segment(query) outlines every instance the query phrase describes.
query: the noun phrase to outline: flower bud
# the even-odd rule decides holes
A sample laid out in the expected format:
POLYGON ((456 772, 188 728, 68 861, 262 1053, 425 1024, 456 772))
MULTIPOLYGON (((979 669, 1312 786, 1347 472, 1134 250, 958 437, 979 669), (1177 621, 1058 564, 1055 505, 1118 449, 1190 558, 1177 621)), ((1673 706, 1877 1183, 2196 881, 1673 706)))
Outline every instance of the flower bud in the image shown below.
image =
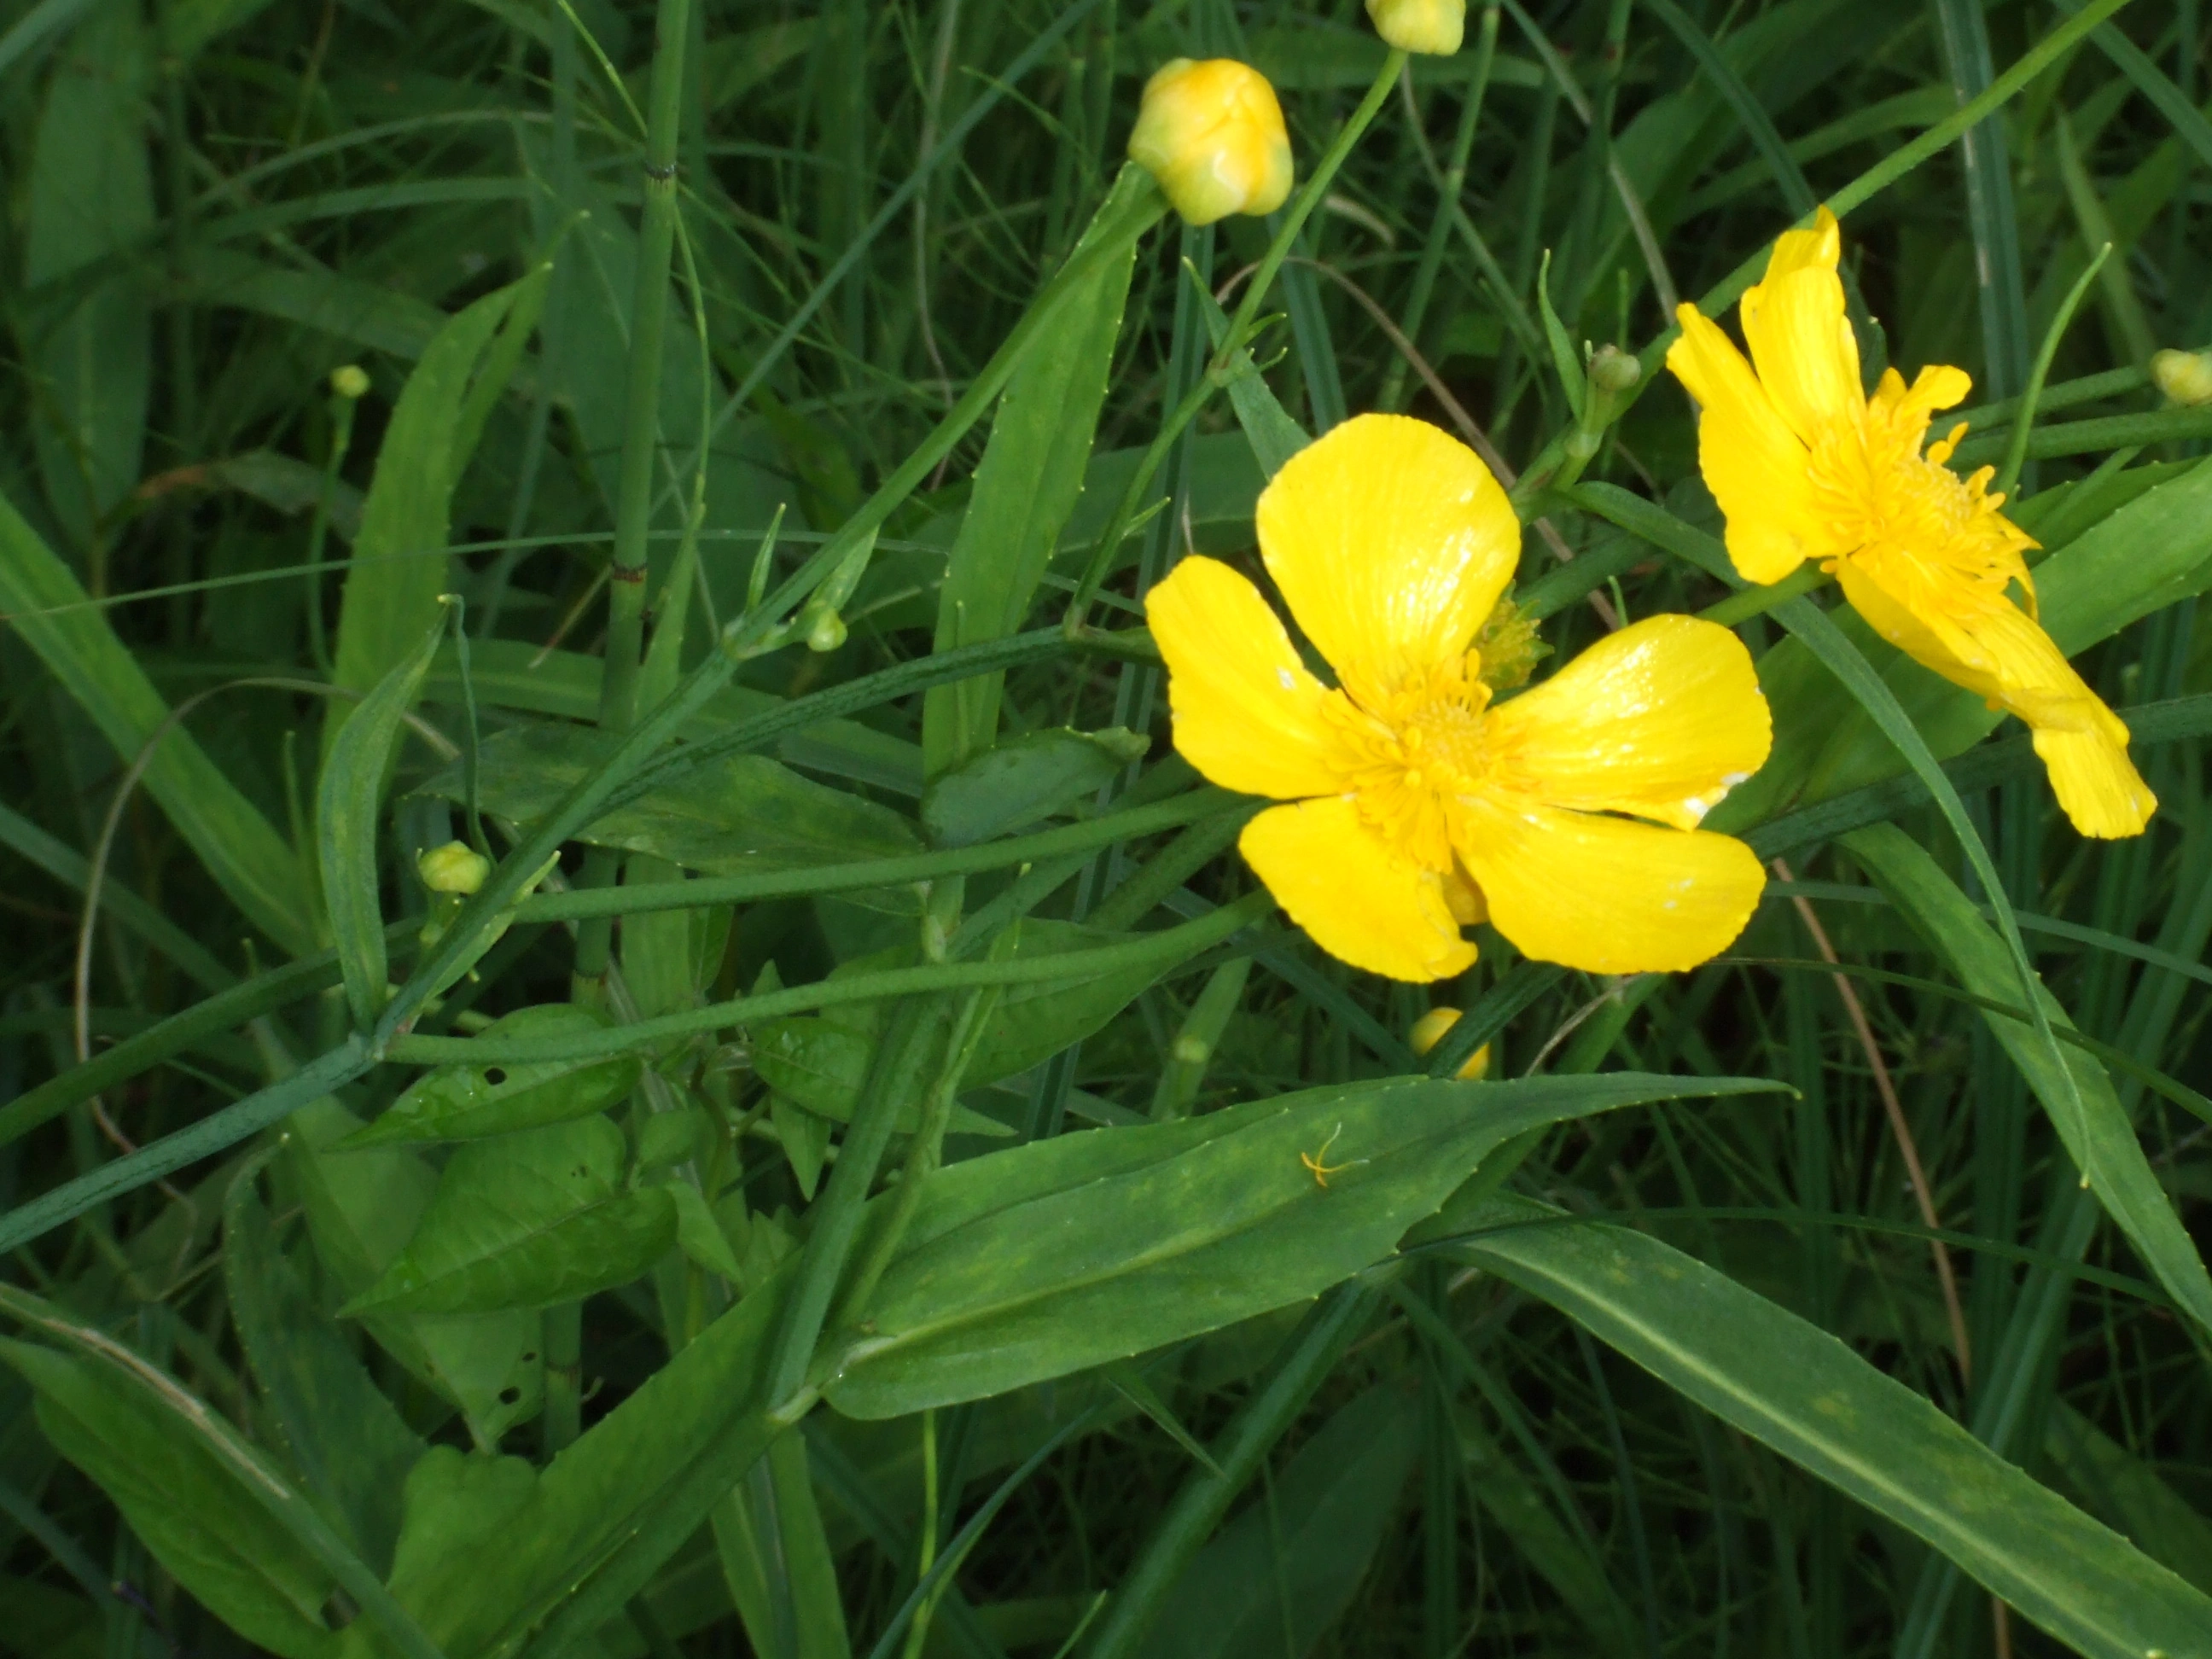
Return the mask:
POLYGON ((1588 370, 1590 383, 1601 391, 1616 393, 1632 388, 1641 379, 1641 365, 1637 357, 1608 343, 1598 348, 1591 357, 1588 370))
POLYGON ((371 383, 366 372, 356 364, 346 364, 332 371, 330 379, 331 388, 338 396, 350 401, 361 399, 369 391, 371 383))
POLYGON ((426 886, 433 892, 467 896, 477 892, 491 867, 489 860, 461 842, 453 841, 440 847, 422 851, 417 859, 418 872, 426 886))
POLYGON ((1366 0, 1366 9, 1382 40, 1392 46, 1412 53, 1448 56, 1459 51, 1463 37, 1466 7, 1465 0, 1366 0))
POLYGON ((2159 351, 2152 357, 2149 367, 2154 381, 2172 404, 2185 407, 2212 404, 2212 352, 2190 352, 2169 349, 2159 351))
MULTIPOLYGON (((1426 1056, 1462 1018, 1462 1010, 1449 1006, 1438 1006, 1431 1009, 1415 1022, 1409 1033, 1409 1044, 1417 1056, 1426 1056)), ((1490 1061, 1490 1046, 1485 1043, 1461 1067, 1455 1076, 1462 1080, 1477 1080, 1486 1075, 1490 1061)))
POLYGON ((1146 82, 1128 147, 1129 156, 1150 172, 1186 222, 1202 226, 1234 213, 1264 215, 1282 205, 1292 186, 1293 167, 1286 128, 1273 89, 1264 76, 1239 61, 1174 59, 1164 65, 1146 82))

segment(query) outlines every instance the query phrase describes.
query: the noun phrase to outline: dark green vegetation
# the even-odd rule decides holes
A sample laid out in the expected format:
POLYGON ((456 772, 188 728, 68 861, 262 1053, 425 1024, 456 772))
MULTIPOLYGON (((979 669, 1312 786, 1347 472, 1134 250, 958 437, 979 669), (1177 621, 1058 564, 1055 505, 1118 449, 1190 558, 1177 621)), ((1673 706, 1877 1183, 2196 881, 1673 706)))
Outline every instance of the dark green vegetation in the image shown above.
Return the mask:
POLYGON ((2187 1231, 2207 1215, 2212 713, 2210 411, 2163 409, 2143 368, 2154 348, 2212 344, 2212 40, 2197 0, 1692 0, 1474 8, 1466 49, 1396 87, 1358 9, 955 0, 887 7, 673 0, 645 1, 11 0, 0 9, 9 372, 0 382, 0 670, 5 672, 0 1214, 0 1645, 44 1656, 1208 1655, 2212 1655, 2212 1287, 2187 1231), (1776 757, 1714 817, 1790 867, 1731 956, 1686 975, 1605 983, 1523 963, 1487 931, 1468 984, 1415 990, 1346 972, 1285 926, 1227 850, 1246 809, 1176 761, 1132 598, 1184 543, 1243 559, 1257 489, 1305 431, 1378 407, 1482 429, 1534 486, 1520 594, 1561 660, 1615 617, 1728 604, 1776 708, 1776 757), (1779 228, 1835 199, 1869 364, 1965 363, 1983 406, 1962 459, 2001 462, 2045 343, 2056 343, 2020 480, 2049 626, 2130 724, 2161 810, 2138 842, 2087 844, 2058 816, 2024 738, 1880 646, 1826 594, 1732 600, 1685 399, 1655 368, 1674 296, 1730 304, 1779 228), (1304 182, 1372 86, 1374 116, 1255 311, 1258 362, 1139 470, 1209 361, 1207 288, 1238 306, 1270 227, 1181 230, 1116 164, 1144 73, 1173 54, 1246 56, 1282 88, 1304 182), (1588 340, 1643 352, 1644 381, 1576 485, 1558 489, 1588 340), (1424 1081, 1404 1036, 1432 999, 1470 1008, 1433 1069, 1491 1037, 1490 1085, 1424 1081), (415 855, 459 837, 499 860, 474 901, 426 892, 415 855), (1141 514, 1077 633, 1058 626, 1121 505, 1141 514))

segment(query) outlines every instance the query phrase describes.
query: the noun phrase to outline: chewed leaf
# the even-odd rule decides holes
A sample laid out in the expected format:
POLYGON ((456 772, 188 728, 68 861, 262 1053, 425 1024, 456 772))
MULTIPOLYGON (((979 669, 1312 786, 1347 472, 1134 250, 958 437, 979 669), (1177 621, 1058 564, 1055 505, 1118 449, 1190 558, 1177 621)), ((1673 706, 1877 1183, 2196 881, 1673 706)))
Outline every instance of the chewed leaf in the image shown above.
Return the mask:
MULTIPOLYGON (((587 1116, 621 1103, 635 1087, 643 1066, 635 1054, 619 1054, 596 1059, 438 1067, 416 1081, 378 1118, 330 1148, 337 1152, 393 1143, 477 1139, 587 1116)), ((536 1006, 511 1012, 487 1028, 487 1035, 515 1037, 566 1036, 604 1027, 610 1022, 595 1010, 565 1003, 536 1006)))
POLYGON ((593 1116, 467 1145, 456 1152, 409 1244, 369 1289, 340 1310, 348 1316, 369 1312, 459 1313, 546 1306, 635 1279, 666 1253, 677 1238, 675 1203, 664 1188, 626 1191, 622 1185, 626 1148, 621 1131, 605 1117, 593 1116))

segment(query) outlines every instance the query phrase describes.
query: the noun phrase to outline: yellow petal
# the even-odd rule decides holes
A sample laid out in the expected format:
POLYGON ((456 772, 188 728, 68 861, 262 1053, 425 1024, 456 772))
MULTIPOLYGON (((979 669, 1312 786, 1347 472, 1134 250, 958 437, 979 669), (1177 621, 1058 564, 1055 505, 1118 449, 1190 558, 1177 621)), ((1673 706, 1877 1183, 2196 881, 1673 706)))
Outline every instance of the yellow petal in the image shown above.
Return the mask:
POLYGON ((1510 580, 1518 561, 1521 529, 1504 491, 1474 452, 1428 423, 1402 416, 1367 414, 1346 422, 1291 459, 1261 494, 1256 510, 1257 536, 1269 570, 1298 624, 1353 694, 1370 704, 1464 652, 1510 580))
POLYGON ((1831 264, 1812 264, 1767 281, 1745 293, 1739 313, 1759 380, 1796 434, 1809 445, 1816 442, 1827 422, 1856 416, 1864 404, 1856 345, 1845 315, 1844 290, 1831 264))
POLYGON ((2056 798, 2079 834, 2094 838, 2123 838, 2142 834, 2156 807, 2156 799, 2130 759, 2124 744, 2116 743, 2101 729, 2070 731, 2036 730, 2033 739, 2037 753, 2045 761, 2056 798))
POLYGON ((1525 799, 1485 793, 1460 799, 1452 821, 1455 844, 1488 897, 1492 924, 1528 956, 1592 972, 1615 974, 1686 969, 1711 958, 1737 938, 1764 889, 1764 872, 1748 847, 1730 837, 1554 809, 1525 799))
POLYGON ((1331 793, 1343 787, 1337 737, 1320 713, 1330 693, 1303 665, 1279 618, 1251 581, 1226 565, 1204 556, 1189 556, 1151 591, 1146 599, 1147 622, 1169 670, 1169 692, 1176 748, 1206 776, 1222 787, 1284 799, 1331 793))
POLYGON ((1734 633, 1716 624, 1682 616, 1656 615, 1604 637, 1546 683, 1490 712, 1486 726, 1503 788, 1561 807, 1631 813, 1687 830, 1765 763, 1771 744, 1771 720, 1749 653, 1734 633))
POLYGON ((1840 227, 1832 211, 1824 205, 1816 208, 1814 224, 1809 229, 1794 229, 1783 233, 1777 240, 1761 282, 1767 283, 1804 269, 1837 270, 1840 256, 1840 227))
POLYGON ((2019 717, 2031 727, 2058 801, 2080 834, 2097 838, 2123 837, 2142 833, 2157 804, 2127 755, 2128 729, 2080 676, 2042 626, 2002 594, 1963 583, 1948 589, 1932 580, 1904 581, 1879 564, 1845 559, 1838 571, 1846 597, 1877 631, 1923 665, 2019 717))
POLYGON ((1238 842, 1242 854, 1287 914, 1327 951, 1355 967, 1401 981, 1425 981, 1457 975, 1474 963, 1476 951, 1461 938, 1437 874, 1419 868, 1373 832, 1349 799, 1338 797, 1268 809, 1246 826, 1238 842))
POLYGON ((1831 551, 1814 498, 1807 451, 1752 372, 1751 367, 1717 325, 1686 304, 1676 312, 1683 332, 1668 353, 1668 366, 1702 407, 1698 428, 1700 468, 1726 519, 1725 545, 1738 572, 1748 581, 1767 585, 1783 580, 1807 557, 1827 556, 1831 551))

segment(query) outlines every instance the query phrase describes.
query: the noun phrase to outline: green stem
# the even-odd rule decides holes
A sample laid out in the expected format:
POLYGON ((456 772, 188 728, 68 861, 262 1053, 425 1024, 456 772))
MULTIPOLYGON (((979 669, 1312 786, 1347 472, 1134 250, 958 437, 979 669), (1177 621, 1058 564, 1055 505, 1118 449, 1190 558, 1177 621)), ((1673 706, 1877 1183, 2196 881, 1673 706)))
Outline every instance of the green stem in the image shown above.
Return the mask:
MULTIPOLYGON (((1438 180, 1438 199, 1400 328, 1407 340, 1417 345, 1450 233, 1493 66, 1500 14, 1498 0, 1485 6, 1479 31, 1475 64, 1464 98, 1449 163, 1438 180)), ((1376 405, 1382 410, 1397 409, 1407 369, 1404 357, 1394 358, 1376 405)))
POLYGON ((1266 892, 1256 892, 1192 921, 1109 946, 1004 961, 952 962, 848 975, 565 1036, 543 1038, 404 1036, 393 1038, 383 1057, 404 1064, 520 1064, 532 1061, 594 1058, 789 1014, 887 998, 977 988, 1092 979, 1106 974, 1190 958, 1263 918, 1274 906, 1266 892))
POLYGON ((1992 489, 1998 500, 2008 499, 2014 491, 2025 463, 2039 399, 2059 344, 2083 296, 2112 252, 2113 244, 2108 240, 2100 246, 2066 296, 2047 329, 2021 397, 2008 447, 1992 489))
MULTIPOLYGON (((525 900, 516 909, 518 921, 568 921, 620 911, 625 915, 902 885, 1050 860, 1215 817, 1248 815, 1253 804, 1206 787, 1157 805, 1135 808, 1036 834, 943 851, 747 875, 648 884, 613 891, 544 894, 525 900)), ((5 1124, 12 1106, 0 1109, 0 1124, 5 1124)))
POLYGON ((306 593, 311 659, 319 672, 329 677, 332 669, 323 607, 322 564, 330 518, 331 503, 339 471, 349 448, 356 399, 334 392, 330 411, 333 423, 331 443, 312 519, 307 562, 306 593))
POLYGON ((1210 1448, 1214 1470, 1194 1470, 1153 1531, 1101 1618, 1085 1659, 1133 1659, 1163 1601, 1270 1449, 1296 1419, 1364 1325, 1376 1291, 1355 1279, 1326 1293, 1277 1352, 1267 1379, 1210 1448))

